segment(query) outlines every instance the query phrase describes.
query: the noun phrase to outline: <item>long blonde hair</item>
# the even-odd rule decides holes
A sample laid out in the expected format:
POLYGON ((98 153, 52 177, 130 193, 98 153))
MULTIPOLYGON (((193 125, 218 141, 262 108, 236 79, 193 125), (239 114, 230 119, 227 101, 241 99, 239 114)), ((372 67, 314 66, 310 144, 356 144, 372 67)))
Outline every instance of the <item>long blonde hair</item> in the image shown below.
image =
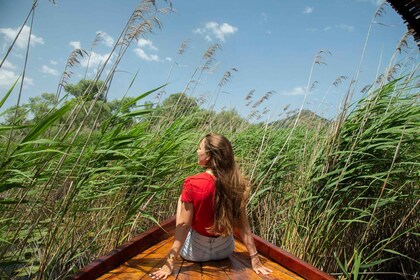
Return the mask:
POLYGON ((210 158, 205 168, 211 169, 216 178, 215 182, 216 186, 214 200, 214 224, 208 229, 208 233, 226 236, 233 233, 234 225, 241 222, 241 209, 246 206, 250 187, 248 182, 241 173, 238 168, 235 160, 232 146, 229 140, 222 135, 210 133, 203 138, 205 141, 205 151, 210 158))

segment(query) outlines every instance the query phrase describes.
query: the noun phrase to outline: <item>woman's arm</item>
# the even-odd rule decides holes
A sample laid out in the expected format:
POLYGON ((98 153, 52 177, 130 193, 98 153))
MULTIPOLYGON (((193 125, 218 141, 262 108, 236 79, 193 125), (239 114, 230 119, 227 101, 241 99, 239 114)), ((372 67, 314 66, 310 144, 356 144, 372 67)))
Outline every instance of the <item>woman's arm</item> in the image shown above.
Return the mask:
POLYGON ((236 228, 239 234, 242 241, 246 247, 250 256, 253 270, 258 274, 260 273, 264 274, 268 274, 273 271, 263 266, 259 258, 257 249, 256 249, 254 241, 246 212, 245 207, 241 207, 241 217, 239 225, 236 228))
POLYGON ((184 243, 190 229, 192 223, 193 215, 193 203, 182 202, 180 197, 178 201, 177 213, 176 218, 176 224, 174 240, 171 250, 169 252, 167 260, 165 264, 157 271, 151 274, 151 278, 158 279, 162 278, 165 279, 172 274, 174 267, 174 263, 184 243))
POLYGON ((181 196, 178 200, 177 214, 176 219, 176 226, 174 240, 170 253, 174 254, 176 258, 177 257, 184 243, 190 229, 192 223, 193 215, 193 203, 181 202, 181 196))

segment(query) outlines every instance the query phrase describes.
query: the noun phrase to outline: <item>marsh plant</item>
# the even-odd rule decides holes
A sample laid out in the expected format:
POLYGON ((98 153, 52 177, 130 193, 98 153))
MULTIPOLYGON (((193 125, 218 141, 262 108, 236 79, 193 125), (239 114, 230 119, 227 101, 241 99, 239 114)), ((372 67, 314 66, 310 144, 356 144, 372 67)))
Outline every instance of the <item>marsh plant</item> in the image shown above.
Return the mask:
MULTIPOLYGON (((175 205, 184 177, 197 171, 195 152, 198 141, 208 130, 222 133, 232 140, 237 158, 243 171, 253 184, 248 210, 255 233, 306 261, 342 279, 403 278, 418 278, 419 256, 419 195, 420 115, 417 66, 399 77, 392 66, 365 91, 365 97, 353 105, 350 101, 354 82, 341 75, 334 83, 334 87, 346 81, 350 84, 341 113, 333 120, 326 120, 301 108, 287 119, 270 123, 264 102, 273 97, 272 91, 255 100, 253 89, 244 98, 252 109, 246 120, 233 109, 216 112, 214 108, 223 87, 234 80, 235 67, 225 71, 215 91, 208 96, 200 96, 197 81, 204 81, 216 65, 214 55, 220 46, 214 44, 208 49, 183 90, 177 93, 166 93, 164 79, 161 87, 130 97, 109 101, 107 95, 116 68, 133 39, 160 26, 157 13, 169 11, 156 9, 153 1, 145 1, 134 11, 113 50, 117 58, 104 64, 94 79, 69 85, 69 79, 78 66, 80 58, 90 54, 84 50, 76 50, 70 54, 56 93, 44 95, 9 109, 2 108, 9 95, 19 87, 19 80, 1 99, 3 122, 0 127, 0 279, 64 279, 93 260, 174 213, 175 205), (148 101, 151 96, 155 96, 156 103, 148 101)), ((311 73, 325 52, 315 55, 311 73)), ((179 56, 187 49, 187 43, 182 42, 179 56)), ((310 76, 308 85, 314 84, 310 76)))

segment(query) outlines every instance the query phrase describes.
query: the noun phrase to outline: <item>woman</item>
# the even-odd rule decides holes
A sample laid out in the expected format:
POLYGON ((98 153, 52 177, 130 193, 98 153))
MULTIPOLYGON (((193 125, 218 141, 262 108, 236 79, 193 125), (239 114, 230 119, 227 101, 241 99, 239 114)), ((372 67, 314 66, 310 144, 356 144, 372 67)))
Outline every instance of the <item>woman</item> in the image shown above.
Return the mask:
POLYGON ((201 262, 201 261, 216 260, 227 258, 234 251, 234 243, 233 232, 236 228, 250 255, 253 270, 257 273, 268 274, 271 270, 263 266, 259 258, 253 239, 246 212, 246 204, 249 192, 249 183, 241 174, 235 162, 232 146, 228 139, 221 135, 209 133, 201 140, 199 149, 197 150, 198 164, 205 168, 205 172, 186 178, 178 204, 176 220, 175 238, 166 262, 161 269, 151 274, 152 278, 159 279, 166 279, 172 272, 174 268, 174 262, 178 255, 187 260, 201 262))

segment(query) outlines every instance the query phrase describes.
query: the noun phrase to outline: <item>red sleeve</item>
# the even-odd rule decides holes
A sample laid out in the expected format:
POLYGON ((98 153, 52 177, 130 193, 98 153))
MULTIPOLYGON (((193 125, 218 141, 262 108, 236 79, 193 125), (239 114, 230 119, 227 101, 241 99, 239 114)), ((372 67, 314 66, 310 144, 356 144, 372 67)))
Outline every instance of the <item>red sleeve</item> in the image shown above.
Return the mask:
POLYGON ((192 186, 189 179, 186 179, 184 182, 181 195, 181 201, 184 202, 191 203, 193 202, 192 195, 192 186))

